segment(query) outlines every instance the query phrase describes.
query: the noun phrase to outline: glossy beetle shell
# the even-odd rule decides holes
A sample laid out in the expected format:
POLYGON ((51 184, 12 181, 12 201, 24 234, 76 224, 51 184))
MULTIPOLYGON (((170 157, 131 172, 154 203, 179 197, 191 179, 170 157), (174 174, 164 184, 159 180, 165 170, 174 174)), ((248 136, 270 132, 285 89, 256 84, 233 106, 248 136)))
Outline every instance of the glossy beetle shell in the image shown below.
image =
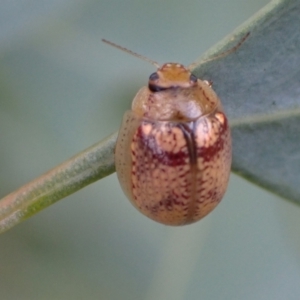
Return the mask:
POLYGON ((135 207, 144 214, 155 221, 168 225, 182 225, 194 222, 202 218, 215 208, 222 198, 226 190, 229 178, 231 165, 231 137, 227 119, 224 113, 219 99, 208 83, 198 79, 186 68, 182 65, 168 62, 149 77, 149 85, 142 88, 137 94, 133 101, 131 110, 125 113, 122 125, 119 134, 115 154, 116 170, 122 188, 135 207))

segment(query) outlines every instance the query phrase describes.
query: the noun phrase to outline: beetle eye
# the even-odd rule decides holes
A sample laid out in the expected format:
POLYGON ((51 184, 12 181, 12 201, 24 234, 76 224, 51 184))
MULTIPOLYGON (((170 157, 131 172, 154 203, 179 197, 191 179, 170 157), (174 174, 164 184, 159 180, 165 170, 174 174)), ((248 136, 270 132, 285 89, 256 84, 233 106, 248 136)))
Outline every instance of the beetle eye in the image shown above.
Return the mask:
POLYGON ((154 81, 160 78, 159 77, 159 76, 157 72, 155 72, 150 75, 149 80, 154 81))
POLYGON ((193 74, 191 74, 190 77, 190 81, 194 82, 195 84, 197 82, 198 78, 193 74))

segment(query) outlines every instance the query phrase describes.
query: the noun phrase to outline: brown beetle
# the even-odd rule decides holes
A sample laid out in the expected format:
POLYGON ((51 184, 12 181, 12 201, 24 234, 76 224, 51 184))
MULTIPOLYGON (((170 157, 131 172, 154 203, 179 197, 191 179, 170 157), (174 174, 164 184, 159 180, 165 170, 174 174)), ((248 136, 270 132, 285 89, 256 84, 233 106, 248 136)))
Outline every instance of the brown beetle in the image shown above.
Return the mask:
MULTIPOLYGON (((103 41, 148 61, 157 66, 157 71, 149 77, 148 86, 142 87, 133 100, 131 110, 125 113, 117 142, 115 153, 115 160, 117 175, 123 190, 134 206, 146 216, 158 222, 168 225, 182 225, 192 223, 202 218, 212 211, 221 200, 226 190, 230 174, 232 153, 230 129, 220 101, 208 82, 199 79, 189 71, 194 64, 187 68, 177 63, 167 63, 161 66, 157 63, 133 52, 108 41, 103 41)), ((248 33, 239 44, 230 51, 237 47, 247 38, 248 33)))

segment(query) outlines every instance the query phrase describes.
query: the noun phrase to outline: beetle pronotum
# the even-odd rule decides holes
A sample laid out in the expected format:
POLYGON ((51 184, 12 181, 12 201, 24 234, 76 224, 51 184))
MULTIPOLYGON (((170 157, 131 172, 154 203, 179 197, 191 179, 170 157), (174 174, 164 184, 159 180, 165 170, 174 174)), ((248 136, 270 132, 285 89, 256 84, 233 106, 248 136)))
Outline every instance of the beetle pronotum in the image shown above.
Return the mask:
MULTIPOLYGON (((119 134, 115 151, 115 160, 117 175, 123 190, 136 208, 151 219, 167 225, 182 225, 192 223, 202 218, 212 211, 221 200, 226 190, 229 178, 231 166, 231 140, 230 129, 220 101, 209 82, 200 80, 190 72, 195 63, 187 67, 177 63, 166 63, 161 66, 156 62, 106 40, 103 41, 126 52, 143 59, 154 65, 158 70, 149 76, 148 85, 141 88, 133 100, 131 110, 125 113, 119 134)), ((236 50, 248 36, 249 32, 236 46, 211 59, 218 58, 236 50)))

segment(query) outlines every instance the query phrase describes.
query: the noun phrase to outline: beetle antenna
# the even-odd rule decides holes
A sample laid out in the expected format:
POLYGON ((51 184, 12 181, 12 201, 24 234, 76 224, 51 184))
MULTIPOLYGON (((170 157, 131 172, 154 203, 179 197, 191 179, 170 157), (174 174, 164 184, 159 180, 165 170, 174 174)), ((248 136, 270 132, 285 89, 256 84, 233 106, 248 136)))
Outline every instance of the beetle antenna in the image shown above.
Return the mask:
POLYGON ((139 58, 150 63, 156 67, 156 68, 160 68, 160 65, 156 62, 146 57, 132 51, 126 48, 116 44, 112 42, 105 39, 102 39, 103 42, 108 44, 127 53, 139 58))
POLYGON ((188 68, 190 70, 194 69, 197 65, 200 65, 209 61, 210 61, 214 60, 219 59, 226 56, 235 51, 242 45, 249 36, 250 34, 250 32, 247 32, 242 38, 235 46, 225 51, 210 58, 203 60, 197 60, 189 65, 188 68))

